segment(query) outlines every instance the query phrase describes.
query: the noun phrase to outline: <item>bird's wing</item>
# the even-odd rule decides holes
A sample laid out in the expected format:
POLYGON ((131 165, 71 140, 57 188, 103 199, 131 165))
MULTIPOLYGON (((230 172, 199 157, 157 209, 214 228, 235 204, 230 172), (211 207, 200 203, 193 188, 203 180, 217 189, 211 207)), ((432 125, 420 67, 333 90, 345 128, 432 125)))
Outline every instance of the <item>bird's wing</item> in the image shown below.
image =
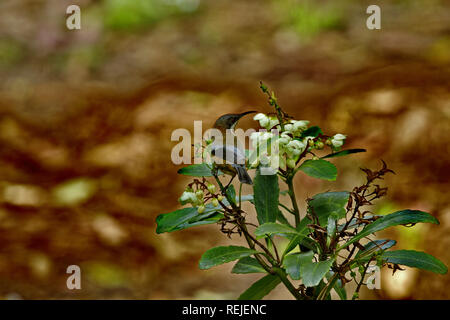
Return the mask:
POLYGON ((226 161, 226 163, 233 164, 245 164, 245 153, 240 149, 234 146, 230 145, 217 145, 212 147, 212 154, 217 157, 226 161))

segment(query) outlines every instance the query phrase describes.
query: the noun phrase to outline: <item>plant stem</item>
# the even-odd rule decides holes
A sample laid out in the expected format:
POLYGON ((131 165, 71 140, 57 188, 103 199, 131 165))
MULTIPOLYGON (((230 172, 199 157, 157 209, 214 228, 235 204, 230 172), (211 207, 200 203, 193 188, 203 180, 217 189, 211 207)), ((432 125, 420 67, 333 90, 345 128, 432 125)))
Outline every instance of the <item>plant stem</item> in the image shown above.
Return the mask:
POLYGON ((300 293, 287 278, 285 271, 282 269, 277 267, 273 267, 272 270, 281 280, 286 287, 297 300, 303 300, 305 299, 300 293))
POLYGON ((327 284, 321 291, 318 295, 317 298, 317 300, 322 300, 326 299, 332 288, 333 288, 338 277, 338 273, 334 273, 332 277, 332 278, 329 279, 327 284))
POLYGON ((356 289, 353 295, 352 300, 356 300, 356 297, 359 296, 359 292, 364 281, 364 278, 367 272, 369 266, 372 260, 371 258, 367 264, 366 265, 363 274, 361 276, 361 280, 358 284, 356 289))
POLYGON ((293 209, 293 213, 295 217, 295 224, 297 228, 300 222, 300 215, 297 203, 296 196, 294 190, 293 179, 293 175, 289 175, 286 179, 286 184, 288 185, 289 191, 288 193, 292 203, 293 209))
MULTIPOLYGON (((255 249, 255 243, 259 246, 266 252, 266 256, 273 267, 271 267, 257 254, 253 255, 258 262, 268 273, 277 275, 286 287, 297 300, 303 300, 305 299, 289 280, 286 275, 285 271, 277 266, 280 262, 278 255, 277 254, 278 261, 274 258, 268 249, 253 237, 248 231, 245 221, 237 222, 238 227, 240 228, 245 237, 246 241, 251 249, 255 249)), ((229 198, 223 185, 216 174, 214 177, 219 186, 221 190, 225 195, 228 201, 234 210, 240 210, 229 198)), ((295 201, 296 214, 296 222, 297 224, 298 208, 295 201)), ((295 200, 295 196, 292 191, 293 196, 295 200)), ((292 186, 292 180, 291 183, 292 186)))
MULTIPOLYGON (((251 249, 255 249, 255 244, 262 248, 267 255, 268 258, 271 263, 276 264, 276 260, 267 248, 253 237, 249 233, 244 221, 236 223, 244 235, 248 244, 251 249)), ((222 193, 223 193, 230 204, 233 210, 240 211, 240 208, 237 207, 227 193, 225 188, 219 179, 217 175, 213 175, 220 188, 222 193)), ((261 258, 256 255, 254 256, 258 261, 265 269, 269 268, 264 262, 261 258)))

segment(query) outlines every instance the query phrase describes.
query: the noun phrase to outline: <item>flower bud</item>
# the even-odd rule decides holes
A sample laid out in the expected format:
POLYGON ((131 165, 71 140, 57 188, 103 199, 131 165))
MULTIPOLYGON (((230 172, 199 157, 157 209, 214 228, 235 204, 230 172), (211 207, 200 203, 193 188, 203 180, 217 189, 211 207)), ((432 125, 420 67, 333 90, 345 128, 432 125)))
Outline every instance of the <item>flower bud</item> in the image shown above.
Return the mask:
POLYGON ((338 148, 342 146, 344 142, 342 141, 344 140, 339 140, 333 139, 332 138, 331 143, 334 148, 338 148))
POLYGON ((316 144, 316 148, 320 150, 324 148, 324 143, 322 141, 318 141, 316 144))
POLYGON ((204 194, 202 190, 197 190, 195 193, 195 194, 198 199, 203 199, 204 194))
POLYGON ((270 121, 268 116, 262 113, 257 113, 259 114, 255 115, 253 119, 260 122, 260 126, 265 128, 269 123, 270 121))
POLYGON ((305 148, 306 147, 304 143, 298 140, 293 140, 287 144, 287 151, 288 153, 296 156, 303 152, 305 148))
POLYGON ((219 205, 219 202, 217 198, 214 198, 212 201, 213 206, 216 207, 219 205))
POLYGON ((281 137, 278 141, 279 141, 280 145, 287 145, 290 141, 290 139, 285 137, 281 137))
POLYGON ((318 160, 320 159, 316 156, 314 156, 313 155, 312 160, 318 160))
POLYGON ((219 201, 223 201, 224 197, 222 195, 218 195, 217 200, 219 201))
POLYGON ((336 140, 344 140, 346 139, 346 135, 341 134, 337 134, 333 136, 333 139, 336 140))
POLYGON ((203 205, 199 205, 201 206, 198 206, 197 210, 199 214, 203 213, 205 210, 205 206, 203 205))
POLYGON ((308 144, 311 148, 312 147, 315 145, 314 140, 310 139, 308 140, 308 144))
POLYGON ((278 124, 279 124, 279 121, 277 117, 271 116, 273 117, 269 117, 269 123, 267 127, 267 129, 271 129, 272 128, 278 124))
POLYGON ((210 193, 213 194, 216 192, 216 186, 214 184, 210 183, 208 183, 207 188, 210 193))
POLYGON ((284 126, 284 130, 289 132, 293 132, 294 131, 294 127, 293 124, 287 124, 284 126))
POLYGON ((331 146, 332 144, 331 139, 327 139, 325 143, 326 145, 331 146))
POLYGON ((260 122, 260 126, 266 128, 269 124, 270 122, 269 117, 268 119, 267 117, 262 119, 258 122, 260 122))
POLYGON ((192 192, 185 191, 181 196, 179 199, 180 204, 185 205, 183 204, 190 203, 194 203, 197 199, 194 193, 192 192))
POLYGON ((287 166, 290 168, 295 168, 296 166, 296 161, 293 159, 288 159, 287 162, 287 166))
POLYGON ((256 121, 258 121, 267 117, 266 115, 262 113, 259 113, 257 114, 252 118, 256 121))
POLYGON ((295 131, 302 131, 306 130, 309 123, 309 121, 305 120, 301 120, 299 121, 295 121, 293 125, 295 131))

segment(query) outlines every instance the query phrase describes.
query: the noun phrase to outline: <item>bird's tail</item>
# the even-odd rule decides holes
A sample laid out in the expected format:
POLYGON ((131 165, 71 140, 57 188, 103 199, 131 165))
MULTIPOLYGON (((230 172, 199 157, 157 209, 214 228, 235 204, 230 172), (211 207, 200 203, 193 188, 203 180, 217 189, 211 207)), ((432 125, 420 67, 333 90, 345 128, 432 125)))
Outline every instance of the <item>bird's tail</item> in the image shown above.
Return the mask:
POLYGON ((233 165, 237 172, 239 181, 246 184, 252 185, 252 180, 248 173, 243 165, 233 165))

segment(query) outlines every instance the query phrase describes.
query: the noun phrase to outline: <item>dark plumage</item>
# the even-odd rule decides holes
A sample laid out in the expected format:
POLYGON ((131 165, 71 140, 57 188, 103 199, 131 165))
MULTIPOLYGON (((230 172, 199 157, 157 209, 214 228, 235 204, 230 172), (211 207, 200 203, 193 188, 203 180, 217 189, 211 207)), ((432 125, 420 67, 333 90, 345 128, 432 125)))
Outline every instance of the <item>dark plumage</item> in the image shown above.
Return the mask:
POLYGON ((234 129, 238 121, 244 116, 251 113, 256 113, 256 111, 248 111, 243 113, 237 114, 227 114, 223 115, 217 119, 213 127, 218 129, 222 131, 223 133, 228 129, 234 129))
MULTIPOLYGON (((252 180, 246 171, 245 162, 245 156, 239 149, 232 145, 215 145, 212 150, 212 154, 226 161, 224 164, 218 164, 217 167, 224 173, 232 176, 230 183, 237 174, 241 183, 252 184, 252 180)), ((238 121, 244 116, 251 113, 256 113, 256 111, 249 111, 239 114, 227 114, 223 115, 217 119, 213 127, 220 130, 225 135, 227 129, 234 129, 238 121)))

